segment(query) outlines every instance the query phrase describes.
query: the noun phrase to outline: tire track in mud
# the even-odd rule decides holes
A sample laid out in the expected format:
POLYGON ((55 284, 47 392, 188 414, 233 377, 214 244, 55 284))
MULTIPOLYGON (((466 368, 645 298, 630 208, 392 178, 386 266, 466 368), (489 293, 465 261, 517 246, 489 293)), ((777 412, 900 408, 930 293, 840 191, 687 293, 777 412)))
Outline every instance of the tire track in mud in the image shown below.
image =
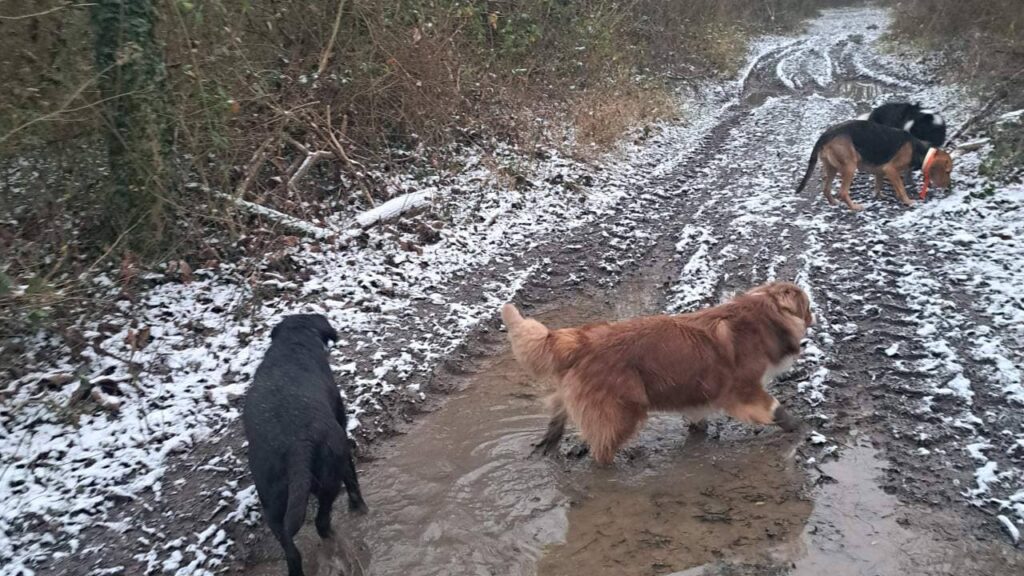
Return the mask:
MULTIPOLYGON (((530 315, 598 301, 602 310, 617 310, 615 299, 632 289, 621 282, 639 273, 665 288, 660 306, 675 312, 715 303, 725 295, 771 279, 795 279, 810 291, 818 320, 801 361, 772 391, 818 431, 796 452, 806 465, 808 488, 833 482, 831 465, 876 446, 890 459, 886 464, 852 464, 869 470, 838 479, 841 493, 883 493, 874 483, 881 472, 883 488, 904 503, 890 519, 889 500, 871 517, 848 520, 812 514, 803 543, 834 569, 855 567, 842 548, 861 539, 859 552, 873 548, 872 538, 892 538, 885 555, 911 543, 918 552, 909 560, 880 559, 879 573, 979 574, 1002 573, 1021 562, 1011 551, 972 543, 972 537, 998 535, 989 516, 965 514, 956 484, 970 481, 970 455, 952 448, 942 451, 942 443, 960 441, 969 430, 971 444, 990 443, 972 424, 984 393, 976 392, 973 407, 950 390, 956 363, 966 379, 975 380, 978 371, 953 325, 971 318, 939 315, 946 303, 915 299, 917 286, 940 283, 924 251, 895 236, 889 224, 905 212, 890 196, 865 202, 868 211, 859 215, 827 207, 816 191, 797 196, 792 193, 813 142, 826 125, 852 117, 874 103, 843 94, 842 82, 861 81, 876 87, 876 99, 919 80, 865 53, 863 22, 834 34, 820 30, 809 38, 779 42, 753 62, 738 84, 738 92, 720 103, 720 119, 676 157, 648 165, 653 176, 591 224, 577 228, 556 239, 541 239, 516 264, 536 267, 515 298, 530 315), (951 332, 944 345, 922 340, 929 330, 951 332), (859 527, 872 521, 892 524, 880 537, 859 527), (812 70, 805 81, 787 83, 783 77, 789 71, 812 70)), ((503 341, 496 319, 484 323, 432 378, 434 389, 451 390, 480 369, 479 358, 493 355, 503 341)), ((728 558, 737 546, 703 551, 727 557, 699 574, 783 574, 803 555, 771 551, 771 534, 747 557, 728 558)), ((771 447, 779 443, 774 435, 723 420, 714 424, 719 437, 771 447)), ((641 441, 626 450, 627 468, 642 473, 651 448, 641 441)), ((810 489, 831 511, 856 512, 833 506, 823 490, 810 489)), ((593 522, 585 502, 570 523, 593 522)), ((869 184, 859 179, 853 194, 870 196, 869 184)), ((549 552, 546 568, 553 575, 561 564, 549 552)), ((564 465, 567 474, 586 466, 570 459, 564 465)), ((491 277, 507 263, 481 270, 481 278, 491 277)), ((671 538, 654 535, 659 547, 672 547, 671 538)), ((594 552, 604 545, 584 542, 594 552)), ((651 569, 662 574, 669 564, 651 569)))
MULTIPOLYGON (((806 446, 802 451, 807 458, 821 460, 842 452, 842 438, 867 433, 891 461, 884 468, 884 488, 905 501, 958 511, 960 526, 954 532, 983 539, 1006 538, 989 514, 971 514, 963 503, 986 504, 983 494, 1021 468, 1020 455, 1014 455, 1021 428, 1020 408, 986 382, 993 380, 969 339, 991 331, 992 319, 979 316, 946 271, 940 269, 928 241, 942 234, 939 229, 911 242, 899 221, 905 212, 894 201, 889 190, 860 215, 829 207, 819 196, 820 183, 815 182, 801 198, 792 194, 814 140, 827 125, 853 117, 885 96, 892 97, 921 82, 921 77, 906 77, 866 55, 862 40, 842 39, 828 47, 802 42, 778 51, 752 69, 747 101, 756 105, 727 137, 725 151, 705 171, 705 178, 690 190, 707 233, 695 242, 690 223, 681 223, 684 262, 699 257, 716 282, 697 282, 712 286, 703 302, 689 294, 677 310, 713 303, 729 293, 774 277, 796 280, 810 290, 820 324, 809 333, 811 344, 797 367, 776 386, 775 394, 836 440, 823 440, 825 447, 806 446), (830 85, 814 90, 814 83, 785 78, 787 71, 798 74, 817 65, 804 65, 799 58, 830 58, 835 58, 830 85), (837 83, 866 79, 879 86, 875 102, 857 101, 837 92, 837 83), (1008 431, 997 435, 987 421, 999 422, 1008 431)), ((854 196, 874 196, 862 175, 854 188, 854 196)), ((1005 497, 995 504, 1013 503, 1005 497)))
MULTIPOLYGON (((806 469, 808 487, 830 485, 827 463, 842 463, 848 444, 861 451, 868 440, 890 460, 882 466, 884 491, 923 507, 900 509, 896 521, 946 545, 945 549, 922 545, 933 557, 928 564, 904 566, 910 573, 951 574, 996 573, 1021 563, 1013 552, 983 550, 949 541, 1002 538, 990 515, 964 513, 965 493, 975 486, 973 456, 1007 452, 1014 439, 993 435, 979 421, 985 412, 999 413, 1002 421, 1020 425, 1002 398, 974 385, 972 398, 958 393, 962 383, 951 384, 959 373, 970 383, 983 381, 987 369, 976 360, 971 335, 992 322, 967 306, 964 294, 951 290, 924 242, 900 237, 907 230, 894 223, 905 213, 892 197, 866 201, 867 210, 859 215, 826 206, 816 183, 800 197, 792 193, 812 144, 825 125, 853 117, 875 103, 846 95, 842 83, 860 81, 875 87, 875 100, 921 82, 921 78, 866 52, 869 25, 883 19, 869 9, 866 23, 855 13, 828 24, 815 23, 806 37, 780 40, 754 60, 730 93, 713 102, 718 118, 683 149, 648 163, 649 174, 592 222, 554 238, 541 238, 516 259, 496 259, 465 282, 464 301, 479 300, 479 284, 508 278, 509 270, 530 271, 516 297, 528 314, 570 307, 587 299, 602 302, 602 310, 618 310, 615 300, 632 289, 622 283, 639 274, 663 288, 652 304, 674 312, 713 304, 728 294, 770 279, 794 279, 810 291, 817 319, 801 361, 771 391, 819 432, 796 451, 806 469), (929 525, 939 508, 950 511, 941 530, 929 525), (974 453, 960 449, 958 444, 975 445, 974 453)), ((504 343, 497 318, 482 323, 424 383, 424 391, 452 392, 504 343)), ((755 557, 727 557, 750 542, 701 552, 726 558, 708 574, 784 574, 801 553, 779 553, 771 532, 754 543, 755 557)), ((241 547, 233 572, 248 572, 241 563, 260 562, 279 553, 259 523, 230 535, 241 547)), ((775 433, 720 420, 713 425, 721 438, 750 443, 753 451, 779 447, 775 433)), ((840 520, 812 516, 804 545, 813 549, 851 537, 840 520)), ((744 473, 740 462, 720 463, 713 447, 698 451, 702 458, 736 478, 744 473)), ((412 410, 403 406, 398 422, 444 404, 436 393, 412 410)), ((630 451, 630 470, 643 474, 644 444, 630 451)), ((759 491, 741 485, 737 489, 749 502, 770 500, 759 491)), ((870 184, 859 177, 853 195, 870 197, 870 184)), ((238 458, 225 448, 233 463, 229 481, 238 486, 238 458)), ((1018 464, 1021 456, 997 462, 1001 471, 1018 464)), ((673 544, 647 534, 660 550, 673 544)), ((839 484, 843 490, 861 491, 864 485, 839 484)), ((584 465, 570 460, 564 466, 569 472, 584 465)), ((790 495, 801 487, 789 485, 778 489, 790 495)), ((874 482, 869 473, 856 482, 874 482)), ((415 337, 403 334, 401 344, 415 337)))
MULTIPOLYGON (((864 54, 864 40, 820 35, 814 39, 791 42, 768 51, 751 66, 736 100, 723 105, 723 118, 687 155, 687 159, 610 217, 571 235, 564 247, 543 257, 543 273, 526 284, 519 297, 536 311, 580 299, 581 293, 601 297, 642 262, 674 260, 674 270, 666 271, 665 309, 678 312, 714 303, 729 294, 770 279, 794 279, 810 291, 818 320, 801 361, 772 391, 820 432, 798 451, 808 466, 810 484, 835 482, 818 464, 843 458, 849 442, 882 449, 889 462, 879 464, 877 474, 855 475, 855 481, 882 482, 882 488, 912 506, 901 510, 894 532, 910 525, 919 532, 892 536, 897 543, 919 539, 963 542, 943 547, 918 545, 921 551, 899 569, 932 574, 988 574, 1020 566, 1021 559, 1000 544, 972 544, 973 539, 1003 538, 988 514, 969 514, 963 504, 975 479, 971 471, 980 451, 1010 448, 1011 439, 994 440, 983 433, 978 412, 1008 408, 986 391, 962 392, 963 380, 974 382, 985 369, 976 364, 964 336, 986 320, 956 312, 965 303, 939 295, 921 299, 918 288, 941 289, 944 275, 933 267, 927 249, 906 241, 892 223, 905 213, 887 190, 882 200, 866 200, 867 212, 859 214, 829 208, 819 196, 820 184, 798 197, 792 194, 814 140, 826 126, 852 117, 922 79, 896 77, 897 69, 864 54), (818 60, 810 65, 795 60, 793 70, 818 70, 818 77, 791 90, 779 77, 782 59, 799 57, 818 60), (871 84, 870 101, 844 94, 841 83, 855 81, 871 84), (829 63, 827 82, 819 62, 829 63)), ((841 523, 819 517, 811 526, 834 541, 852 537, 841 523)), ((740 560, 719 570, 758 573, 780 569, 775 562, 740 560)), ((721 436, 733 438, 759 433, 727 421, 717 424, 721 436)), ((874 194, 862 176, 853 189, 861 199, 874 194)), ((844 489, 869 492, 876 487, 853 484, 844 489)))

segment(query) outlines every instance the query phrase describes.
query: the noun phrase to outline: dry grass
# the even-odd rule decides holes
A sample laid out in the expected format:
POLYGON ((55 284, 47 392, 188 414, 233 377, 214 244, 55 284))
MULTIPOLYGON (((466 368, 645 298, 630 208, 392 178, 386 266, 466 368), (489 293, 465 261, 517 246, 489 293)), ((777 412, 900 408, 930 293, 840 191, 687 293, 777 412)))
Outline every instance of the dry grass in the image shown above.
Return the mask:
POLYGON ((678 104, 672 93, 663 86, 626 86, 620 88, 601 91, 589 95, 579 103, 572 107, 572 123, 575 129, 575 143, 579 152, 586 155, 602 152, 620 140, 634 127, 641 126, 673 116, 678 113, 678 104))
POLYGON ((1007 91, 1010 98, 1018 103, 1024 103, 1024 60, 1024 5, 1018 0, 907 0, 895 4, 894 34, 898 38, 908 37, 933 49, 946 51, 959 65, 953 73, 957 79, 997 85, 1007 91))
MULTIPOLYGON (((895 5, 894 36, 899 39, 909 38, 930 48, 945 52, 954 66, 949 72, 952 79, 974 85, 984 95, 983 100, 1000 97, 1007 108, 1014 109, 1024 107, 1024 4, 1019 0, 905 0, 895 5)), ((989 177, 1019 179, 1023 173, 1020 168, 1024 161, 1024 126, 1011 123, 992 127, 993 152, 980 169, 989 177)))
MULTIPOLYGON (((168 190, 166 200, 176 218, 165 226, 169 236, 148 259, 181 258, 204 250, 209 239, 245 235, 253 218, 217 200, 209 191, 233 192, 281 211, 312 220, 345 204, 357 210, 388 193, 361 168, 402 169, 410 164, 443 165, 448 143, 499 139, 527 146, 542 144, 546 135, 573 132, 587 154, 611 145, 632 127, 674 114, 668 84, 732 72, 744 56, 748 36, 761 30, 794 26, 822 3, 811 0, 689 0, 685 2, 658 0, 316 0, 301 2, 233 0, 181 2, 154 2, 159 12, 157 31, 166 59, 176 181, 196 184, 168 190), (330 152, 293 186, 289 181, 306 150, 330 152), (335 44, 330 43, 336 20, 339 24, 335 44)), ((94 256, 108 253, 113 262, 129 247, 105 245, 82 224, 103 222, 97 197, 106 178, 102 148, 94 139, 102 127, 87 3, 49 11, 36 0, 5 0, 0 13, 0 97, 0 163, 30 164, 0 195, 0 252, 5 254, 0 270, 20 283, 41 276, 58 260, 74 278, 94 256)))

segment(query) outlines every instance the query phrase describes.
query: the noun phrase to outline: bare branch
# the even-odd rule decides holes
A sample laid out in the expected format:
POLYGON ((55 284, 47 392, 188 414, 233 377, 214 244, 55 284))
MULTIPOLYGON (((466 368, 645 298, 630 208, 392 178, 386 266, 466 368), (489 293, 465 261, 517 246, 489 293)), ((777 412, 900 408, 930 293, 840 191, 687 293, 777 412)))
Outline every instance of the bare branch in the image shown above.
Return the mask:
POLYGON ((64 3, 65 4, 35 13, 13 16, 0 15, 0 20, 13 21, 34 18, 50 14, 65 9, 72 8, 87 7, 95 5, 91 3, 77 4, 64 3))
POLYGON ((339 4, 335 20, 330 38, 321 56, 317 72, 317 76, 322 75, 326 69, 339 31, 342 14, 345 6, 346 0, 339 0, 339 4))

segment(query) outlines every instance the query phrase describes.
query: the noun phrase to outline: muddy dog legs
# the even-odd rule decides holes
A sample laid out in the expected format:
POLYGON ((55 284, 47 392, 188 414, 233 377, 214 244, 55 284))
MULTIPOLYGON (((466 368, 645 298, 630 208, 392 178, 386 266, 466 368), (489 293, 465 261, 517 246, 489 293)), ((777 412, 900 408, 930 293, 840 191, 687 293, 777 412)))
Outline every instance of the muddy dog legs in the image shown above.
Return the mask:
POLYGON ((779 402, 759 385, 753 386, 747 397, 724 408, 727 413, 738 420, 749 423, 755 423, 767 425, 772 424, 778 424, 785 432, 791 432, 800 428, 801 424, 799 420, 782 407, 779 402))
POLYGON ((549 454, 557 448, 564 434, 568 416, 563 402, 561 398, 556 396, 551 402, 552 416, 549 422, 547 431, 542 439, 534 445, 531 456, 539 452, 545 455, 549 454))

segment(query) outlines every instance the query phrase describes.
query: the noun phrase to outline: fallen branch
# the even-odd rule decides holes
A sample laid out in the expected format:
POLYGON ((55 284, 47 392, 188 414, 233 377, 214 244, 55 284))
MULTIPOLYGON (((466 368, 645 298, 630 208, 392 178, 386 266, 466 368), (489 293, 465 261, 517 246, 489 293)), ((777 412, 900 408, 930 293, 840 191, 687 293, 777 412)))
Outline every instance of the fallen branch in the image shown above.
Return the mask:
POLYGON ((970 128, 974 124, 981 119, 988 115, 997 104, 1006 97, 1005 93, 1001 94, 998 94, 990 99, 985 105, 980 112, 966 121, 948 140, 949 144, 953 142, 970 128))
POLYGON ((366 229, 381 223, 391 221, 405 214, 420 210, 432 203, 439 190, 435 188, 429 188, 424 190, 403 195, 392 199, 371 210, 362 213, 357 216, 354 222, 361 228, 366 229))
POLYGON ((979 138, 974 140, 966 142, 963 144, 956 146, 955 150, 962 152, 968 152, 973 151, 979 149, 991 141, 991 138, 979 138))
MULTIPOLYGON (((362 174, 365 169, 363 165, 350 159, 340 142, 334 134, 333 128, 331 124, 331 113, 330 106, 326 107, 326 136, 335 153, 349 171, 352 176, 358 181, 363 191, 368 204, 372 207, 376 206, 369 188, 366 184, 362 174)), ((342 131, 343 137, 348 116, 346 114, 342 127, 342 131)), ((319 126, 313 125, 314 129, 319 131, 319 126)))
POLYGON ((276 139, 267 139, 257 149, 249 163, 245 176, 240 184, 236 187, 235 194, 235 198, 242 198, 254 182, 260 168, 266 160, 267 153, 272 147, 276 147, 276 139))
POLYGON ((284 228, 303 235, 320 239, 324 239, 336 235, 334 231, 314 225, 308 222, 280 212, 240 198, 236 198, 230 195, 219 192, 215 195, 230 201, 239 207, 265 218, 284 228))

